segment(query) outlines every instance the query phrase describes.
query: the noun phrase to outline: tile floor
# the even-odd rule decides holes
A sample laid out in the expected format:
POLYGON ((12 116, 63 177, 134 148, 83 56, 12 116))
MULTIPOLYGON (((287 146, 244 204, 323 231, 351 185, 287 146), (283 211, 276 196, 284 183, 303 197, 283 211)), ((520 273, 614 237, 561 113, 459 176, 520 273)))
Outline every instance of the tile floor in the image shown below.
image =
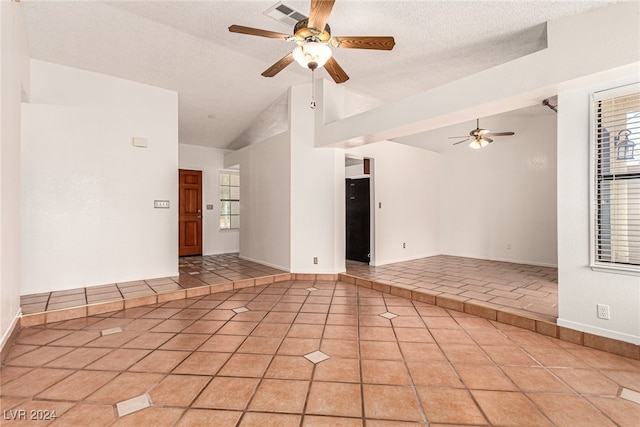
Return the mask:
MULTIPOLYGON (((430 293, 459 301, 472 302, 478 305, 502 310, 532 318, 555 323, 557 318, 558 289, 557 282, 557 269, 553 268, 442 255, 376 267, 357 262, 347 261, 346 266, 347 274, 357 277, 390 284, 407 289, 423 289, 430 293)), ((257 263, 240 259, 237 254, 187 257, 180 258, 179 276, 105 285, 21 296, 21 306, 24 314, 30 314, 126 299, 277 274, 286 272, 257 263)))
POLYGON ((640 403, 633 402, 640 390, 640 362, 503 324, 338 281, 296 281, 282 282, 156 304, 22 329, 13 343, 0 373, 2 425, 103 426, 339 426, 461 425, 534 426, 639 426, 640 403), (49 417, 55 411, 56 420, 34 420, 49 417))
POLYGON ((459 301, 471 302, 475 304, 554 323, 557 319, 558 287, 557 272, 556 268, 442 255, 376 267, 362 263, 347 261, 347 273, 353 276, 390 284, 408 289, 423 289, 433 294, 459 301))
POLYGON ((240 259, 237 254, 222 254, 224 255, 184 257, 179 260, 179 276, 104 285, 27 295, 21 297, 21 306, 23 314, 30 314, 94 304, 140 297, 181 290, 278 274, 286 272, 254 262, 240 259))

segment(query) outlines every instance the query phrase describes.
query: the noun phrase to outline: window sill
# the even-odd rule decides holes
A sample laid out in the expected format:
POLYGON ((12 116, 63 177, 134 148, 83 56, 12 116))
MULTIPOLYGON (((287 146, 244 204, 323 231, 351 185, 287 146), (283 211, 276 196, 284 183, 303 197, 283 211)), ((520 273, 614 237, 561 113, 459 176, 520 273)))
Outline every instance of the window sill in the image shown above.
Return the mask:
POLYGON ((592 271, 607 273, 619 274, 631 276, 640 276, 640 266, 625 266, 617 264, 618 265, 609 265, 595 264, 591 264, 590 267, 592 271))
POLYGON ((240 230, 240 228, 233 228, 229 229, 219 229, 219 232, 223 233, 234 232, 239 232, 240 230))

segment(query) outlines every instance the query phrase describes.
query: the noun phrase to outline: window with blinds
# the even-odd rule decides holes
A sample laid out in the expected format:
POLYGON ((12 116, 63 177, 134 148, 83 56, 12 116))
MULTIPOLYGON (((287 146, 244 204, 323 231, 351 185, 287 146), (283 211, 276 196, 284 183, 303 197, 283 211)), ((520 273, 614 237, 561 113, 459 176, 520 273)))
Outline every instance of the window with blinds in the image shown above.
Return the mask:
POLYGON ((594 128, 593 207, 593 243, 592 264, 597 267, 611 267, 619 270, 640 271, 640 83, 594 94, 593 117, 594 128))

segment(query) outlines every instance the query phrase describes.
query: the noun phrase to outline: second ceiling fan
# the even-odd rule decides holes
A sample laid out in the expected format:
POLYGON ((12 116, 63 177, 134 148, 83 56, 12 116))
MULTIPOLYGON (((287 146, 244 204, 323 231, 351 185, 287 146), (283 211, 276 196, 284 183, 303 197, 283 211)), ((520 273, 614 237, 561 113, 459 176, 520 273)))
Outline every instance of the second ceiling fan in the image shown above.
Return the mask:
POLYGON ((294 27, 292 35, 237 25, 230 26, 229 31, 236 33, 294 41, 297 45, 293 51, 282 58, 261 74, 266 77, 273 77, 295 60, 302 66, 313 70, 324 67, 335 82, 339 84, 347 81, 349 77, 338 63, 332 56, 332 47, 339 48, 386 50, 392 50, 395 44, 394 38, 390 36, 331 36, 331 31, 327 21, 332 10, 335 0, 312 0, 308 18, 301 19, 294 27))
POLYGON ((479 149, 486 147, 490 143, 494 140, 490 137, 503 136, 510 136, 516 134, 513 132, 492 132, 487 129, 481 129, 479 126, 479 118, 476 121, 476 128, 470 132, 468 137, 459 136, 449 137, 450 139, 455 138, 457 139, 462 138, 466 138, 462 140, 454 143, 453 145, 457 145, 467 141, 471 141, 469 144, 470 148, 479 149))

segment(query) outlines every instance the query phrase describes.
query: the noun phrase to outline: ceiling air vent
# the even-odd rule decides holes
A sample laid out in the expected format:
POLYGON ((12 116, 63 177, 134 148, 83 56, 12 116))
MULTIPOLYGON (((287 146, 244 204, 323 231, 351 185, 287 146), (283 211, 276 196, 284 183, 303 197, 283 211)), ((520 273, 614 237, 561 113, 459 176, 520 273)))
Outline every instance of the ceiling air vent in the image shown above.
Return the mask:
POLYGON ((305 15, 295 10, 291 7, 286 5, 281 2, 279 2, 264 12, 264 14, 280 22, 293 26, 302 19, 306 18, 305 15))

